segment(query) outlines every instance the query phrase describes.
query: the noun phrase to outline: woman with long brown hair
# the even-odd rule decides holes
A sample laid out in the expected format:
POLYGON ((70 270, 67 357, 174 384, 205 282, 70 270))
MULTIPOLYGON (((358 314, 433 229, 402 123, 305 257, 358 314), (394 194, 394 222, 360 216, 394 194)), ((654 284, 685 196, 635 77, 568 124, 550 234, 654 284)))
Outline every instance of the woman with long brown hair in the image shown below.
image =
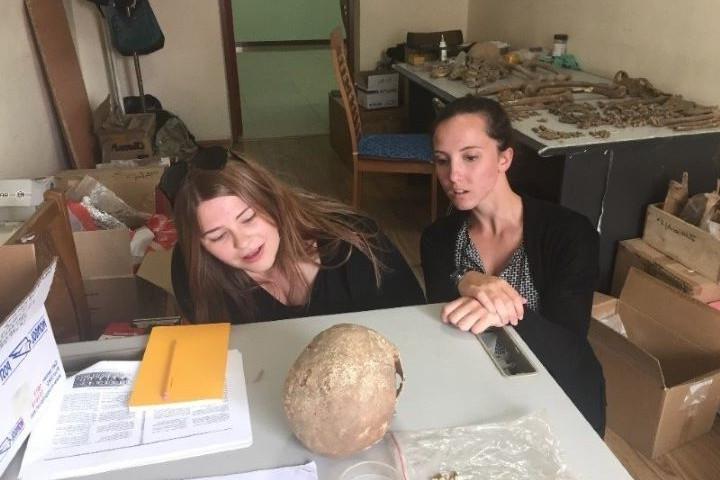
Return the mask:
POLYGON ((176 297, 184 315, 197 322, 229 321, 241 323, 385 308, 424 303, 425 299, 417 281, 401 254, 373 222, 342 203, 288 186, 256 164, 219 149, 206 149, 196 156, 176 196, 174 208, 179 240, 173 255, 172 276, 176 297))

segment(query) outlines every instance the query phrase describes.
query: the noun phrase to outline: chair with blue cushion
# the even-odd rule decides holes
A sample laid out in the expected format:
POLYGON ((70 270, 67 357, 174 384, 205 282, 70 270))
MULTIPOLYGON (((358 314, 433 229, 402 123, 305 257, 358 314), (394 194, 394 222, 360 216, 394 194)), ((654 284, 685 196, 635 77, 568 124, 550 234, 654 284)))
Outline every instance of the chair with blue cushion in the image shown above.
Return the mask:
POLYGON ((362 134, 360 111, 353 80, 349 70, 344 42, 340 28, 336 28, 331 34, 331 46, 335 75, 339 85, 350 134, 353 162, 353 191, 352 200, 353 206, 358 207, 361 190, 361 175, 366 172, 383 173, 423 174, 431 176, 431 219, 435 220, 437 213, 437 180, 435 168, 432 159, 431 137, 426 134, 362 134))

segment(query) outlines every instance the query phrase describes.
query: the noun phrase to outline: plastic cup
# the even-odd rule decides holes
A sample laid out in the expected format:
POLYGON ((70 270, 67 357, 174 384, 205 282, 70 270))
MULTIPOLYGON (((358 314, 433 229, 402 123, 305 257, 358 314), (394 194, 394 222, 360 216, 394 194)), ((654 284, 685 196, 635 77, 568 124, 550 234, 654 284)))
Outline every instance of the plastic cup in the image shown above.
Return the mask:
POLYGON ((365 461, 356 464, 346 469, 340 476, 340 480, 403 480, 399 471, 391 465, 382 462, 372 461, 365 461))

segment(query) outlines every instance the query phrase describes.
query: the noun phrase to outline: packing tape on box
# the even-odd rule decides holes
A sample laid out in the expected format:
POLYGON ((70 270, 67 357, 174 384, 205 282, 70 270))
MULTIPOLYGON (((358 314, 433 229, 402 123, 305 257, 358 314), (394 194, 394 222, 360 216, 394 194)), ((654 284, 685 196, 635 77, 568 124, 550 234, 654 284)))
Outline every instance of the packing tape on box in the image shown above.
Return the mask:
POLYGON ((713 379, 711 378, 697 382, 689 386, 688 390, 681 406, 682 410, 690 409, 702 403, 708 398, 713 379))
POLYGON ((683 412, 684 417, 679 434, 680 444, 690 440, 696 436, 699 425, 696 423, 701 420, 697 415, 702 403, 708 398, 713 379, 709 379, 703 380, 690 385, 681 405, 679 410, 683 412))

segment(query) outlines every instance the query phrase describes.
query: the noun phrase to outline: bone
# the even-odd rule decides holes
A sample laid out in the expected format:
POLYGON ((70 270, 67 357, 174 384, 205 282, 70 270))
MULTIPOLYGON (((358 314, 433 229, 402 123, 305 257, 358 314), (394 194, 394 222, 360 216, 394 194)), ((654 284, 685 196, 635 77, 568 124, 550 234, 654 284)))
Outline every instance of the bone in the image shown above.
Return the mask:
POLYGON ((475 94, 479 96, 484 96, 495 95, 503 91, 508 90, 521 90, 525 88, 526 82, 514 82, 508 84, 491 86, 492 85, 477 89, 475 94))
POLYGON ((542 96, 559 94, 563 93, 572 92, 572 90, 566 87, 547 87, 549 88, 544 88, 540 89, 537 93, 537 95, 542 95, 542 96))
POLYGON ((635 105, 646 104, 663 103, 668 100, 669 96, 665 95, 661 95, 661 96, 645 98, 642 99, 638 98, 616 99, 608 100, 603 102, 604 105, 635 105))
POLYGON ((626 87, 622 86, 617 86, 597 84, 585 87, 573 87, 572 90, 573 93, 591 93, 595 94, 602 95, 609 98, 622 98, 626 96, 627 92, 626 87))
POLYGON ((512 106, 512 105, 504 107, 506 111, 510 112, 533 111, 545 109, 545 105, 537 105, 531 104, 529 105, 516 105, 512 106))
POLYGON ((530 80, 540 80, 540 75, 520 65, 508 64, 511 69, 514 73, 519 74, 524 77, 530 80))
POLYGON ((671 128, 675 131, 689 131, 702 129, 715 128, 720 127, 720 119, 717 120, 702 122, 693 123, 676 125, 671 128))
POLYGON ((710 113, 692 116, 681 117, 677 118, 661 119, 656 126, 671 126, 704 122, 715 120, 720 120, 717 112, 713 112, 715 113, 710 113))
POLYGON ((587 87, 595 85, 593 83, 581 81, 547 81, 543 82, 539 81, 535 81, 531 82, 527 82, 524 87, 524 93, 529 96, 536 95, 538 91, 544 88, 567 87, 587 87))
POLYGON ((573 98, 571 93, 568 92, 559 94, 542 96, 528 97, 515 100, 510 100, 502 104, 505 106, 513 106, 533 104, 541 104, 559 102, 571 102, 573 98))
POLYGON ((534 60, 529 62, 524 63, 524 67, 525 66, 533 71, 540 69, 544 70, 552 74, 554 80, 561 81, 568 81, 571 79, 571 75, 567 73, 562 73, 558 70, 549 64, 534 60))

